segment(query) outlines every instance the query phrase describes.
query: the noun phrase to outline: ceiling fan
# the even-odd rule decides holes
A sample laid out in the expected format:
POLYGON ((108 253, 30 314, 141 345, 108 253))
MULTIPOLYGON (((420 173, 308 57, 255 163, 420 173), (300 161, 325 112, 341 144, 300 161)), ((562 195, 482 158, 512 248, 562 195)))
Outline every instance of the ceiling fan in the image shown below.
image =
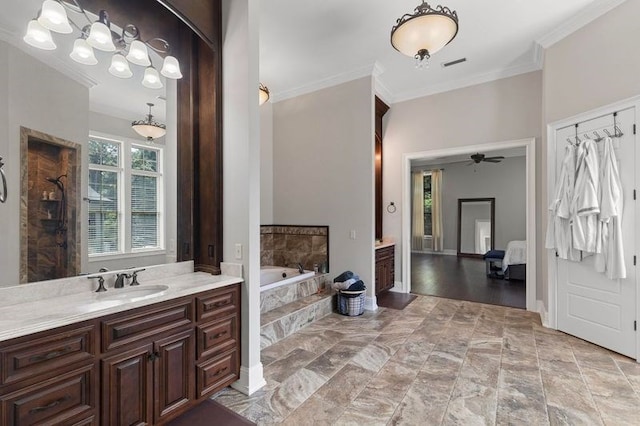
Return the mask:
POLYGON ((483 162, 498 163, 500 162, 506 157, 502 156, 486 157, 485 154, 477 153, 470 156, 471 160, 467 165, 479 164, 479 163, 485 161, 483 162))

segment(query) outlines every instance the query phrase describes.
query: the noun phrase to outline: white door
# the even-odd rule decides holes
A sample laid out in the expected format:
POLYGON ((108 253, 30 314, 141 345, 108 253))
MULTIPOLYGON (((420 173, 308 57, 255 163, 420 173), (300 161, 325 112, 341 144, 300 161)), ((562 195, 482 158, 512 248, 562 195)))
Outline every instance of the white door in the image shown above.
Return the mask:
MULTIPOLYGON (((634 265, 635 245, 635 202, 633 198, 635 183, 636 154, 633 127, 635 120, 635 108, 630 108, 618 113, 616 120, 625 136, 614 140, 614 144, 623 186, 624 202, 622 229, 627 272, 627 278, 622 280, 609 280, 604 274, 594 271, 594 256, 587 257, 580 262, 574 262, 557 258, 557 321, 558 329, 614 351, 635 358, 636 354, 636 335, 634 330, 636 314, 636 273, 634 265)), ((567 138, 575 137, 575 127, 568 127, 556 131, 556 177, 559 173, 567 138)), ((597 131, 600 135, 604 135, 603 129, 611 130, 613 126, 613 116, 609 115, 579 124, 578 133, 597 131)))

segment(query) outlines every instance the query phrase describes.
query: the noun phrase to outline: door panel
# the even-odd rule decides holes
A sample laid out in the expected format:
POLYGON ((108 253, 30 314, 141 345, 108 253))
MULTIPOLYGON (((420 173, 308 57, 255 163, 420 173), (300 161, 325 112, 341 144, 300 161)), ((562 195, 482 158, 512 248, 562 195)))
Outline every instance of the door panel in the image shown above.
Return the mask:
MULTIPOLYGON (((633 261, 635 250, 635 203, 633 199, 633 192, 635 185, 635 135, 633 135, 633 125, 635 121, 635 109, 631 108, 618 113, 616 120, 625 136, 613 141, 623 188, 624 206, 623 211, 622 230, 627 278, 620 280, 609 280, 604 273, 595 272, 593 256, 586 257, 580 262, 574 262, 557 258, 557 289, 558 329, 609 349, 636 358, 636 338, 634 328, 634 321, 636 317, 636 273, 633 261)), ((575 137, 575 127, 570 127, 556 131, 556 176, 559 175, 567 138, 575 137)), ((578 133, 598 131, 604 137, 604 128, 611 130, 614 124, 612 115, 608 115, 579 125, 578 133)), ((602 151, 602 142, 597 147, 602 151)))
POLYGON ((193 361, 195 344, 193 329, 183 333, 177 334, 165 339, 158 341, 154 344, 154 352, 157 357, 155 364, 156 369, 155 396, 156 405, 155 410, 155 421, 159 421, 177 409, 195 398, 194 369, 193 361))

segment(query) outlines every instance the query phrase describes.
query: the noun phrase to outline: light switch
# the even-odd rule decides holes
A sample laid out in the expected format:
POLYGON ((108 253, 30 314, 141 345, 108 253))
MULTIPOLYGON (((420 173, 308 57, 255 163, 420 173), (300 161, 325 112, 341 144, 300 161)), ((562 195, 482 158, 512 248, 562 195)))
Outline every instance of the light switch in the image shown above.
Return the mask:
POLYGON ((356 238, 356 230, 350 230, 350 239, 355 240, 356 238))
POLYGON ((242 244, 235 244, 235 259, 240 260, 242 259, 242 244))

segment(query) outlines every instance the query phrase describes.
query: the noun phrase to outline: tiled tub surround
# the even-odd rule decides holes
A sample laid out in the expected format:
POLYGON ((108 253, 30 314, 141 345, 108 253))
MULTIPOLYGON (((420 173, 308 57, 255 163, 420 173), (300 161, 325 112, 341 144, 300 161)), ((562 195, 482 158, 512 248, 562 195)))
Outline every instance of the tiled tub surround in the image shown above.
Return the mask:
POLYGON ((335 302, 335 298, 330 290, 328 274, 319 274, 307 280, 289 284, 261 292, 261 350, 277 342, 316 321, 332 313, 335 302))
POLYGON ((260 284, 261 292, 289 284, 292 284, 309 278, 314 276, 314 271, 305 271, 302 273, 297 269, 278 266, 262 265, 260 273, 260 284))
MULTIPOLYGON (((0 341, 22 336, 66 325, 168 300, 241 282, 243 278, 225 275, 212 275, 207 273, 193 272, 193 261, 149 267, 138 275, 141 289, 145 286, 167 286, 166 290, 153 297, 132 301, 125 299, 109 299, 109 295, 117 295, 117 292, 132 288, 128 286, 123 289, 113 289, 113 280, 107 281, 108 292, 104 293, 96 293, 97 284, 96 280, 90 280, 85 276, 20 285, 14 287, 0 288, 0 341)), ((114 272, 104 273, 110 277, 114 272)))
POLYGON ((271 265, 287 267, 292 267, 301 262, 305 270, 313 270, 315 265, 326 265, 326 272, 329 268, 329 231, 328 226, 305 226, 283 225, 262 225, 261 230, 261 265, 271 265))

